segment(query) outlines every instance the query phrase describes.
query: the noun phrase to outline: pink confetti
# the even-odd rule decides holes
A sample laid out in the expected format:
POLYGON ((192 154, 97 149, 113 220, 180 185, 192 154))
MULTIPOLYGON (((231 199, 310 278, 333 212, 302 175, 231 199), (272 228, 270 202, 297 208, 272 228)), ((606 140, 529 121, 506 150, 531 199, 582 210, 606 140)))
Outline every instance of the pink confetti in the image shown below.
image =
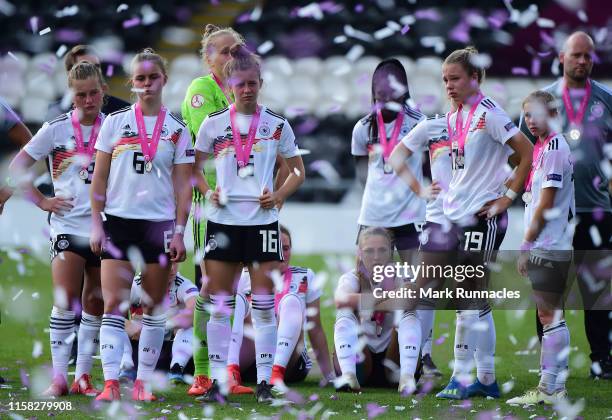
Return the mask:
POLYGON ((39 19, 37 16, 32 16, 30 19, 29 24, 30 22, 30 27, 33 33, 35 33, 38 31, 38 27, 39 19))
POLYGON ((541 68, 541 63, 539 59, 534 57, 532 60, 531 67, 531 74, 535 76, 539 76, 541 68))
POLYGON ((22 385, 27 388, 28 386, 29 388, 29 379, 27 374, 25 370, 23 369, 24 368, 20 369, 20 377, 22 385))
POLYGON ((133 27, 139 25, 141 21, 140 18, 136 17, 132 18, 123 22, 123 28, 125 28, 125 29, 133 27))
POLYGON ((444 335, 440 337, 434 341, 435 345, 440 345, 445 342, 446 338, 444 335))
POLYGON ((523 67, 513 67, 512 70, 512 74, 515 75, 528 75, 529 73, 527 69, 523 67))
POLYGON ((407 24, 405 25, 404 25, 400 31, 401 34, 403 35, 409 32, 410 28, 411 27, 407 24))
POLYGON ((415 17, 418 19, 416 20, 421 19, 435 21, 440 21, 441 17, 439 13, 436 9, 432 8, 429 9, 424 9, 417 11, 416 10, 415 17))
POLYGON ((111 65, 108 65, 106 73, 106 77, 112 77, 112 76, 114 72, 114 65, 110 64, 111 65))
POLYGON ((369 419, 372 419, 377 417, 385 413, 386 412, 386 408, 379 405, 375 403, 367 403, 366 408, 367 414, 369 419))
POLYGON ((359 13, 363 12, 364 8, 365 7, 361 4, 357 4, 354 9, 355 11, 355 12, 359 13))

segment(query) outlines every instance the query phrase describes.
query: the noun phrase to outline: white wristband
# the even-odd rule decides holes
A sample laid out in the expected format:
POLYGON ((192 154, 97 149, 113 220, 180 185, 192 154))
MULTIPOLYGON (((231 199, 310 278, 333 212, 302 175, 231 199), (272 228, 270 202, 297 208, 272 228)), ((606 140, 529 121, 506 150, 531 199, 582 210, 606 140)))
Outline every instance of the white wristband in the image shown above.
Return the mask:
POLYGON ((213 193, 213 192, 210 188, 205 194, 205 200, 208 201, 209 201, 213 193))
POLYGON ((509 198, 513 201, 517 198, 518 194, 519 193, 517 193, 509 188, 508 188, 505 193, 505 196, 509 198))
POLYGON ((176 225, 174 231, 175 234, 184 234, 185 230, 185 226, 183 225, 176 225))

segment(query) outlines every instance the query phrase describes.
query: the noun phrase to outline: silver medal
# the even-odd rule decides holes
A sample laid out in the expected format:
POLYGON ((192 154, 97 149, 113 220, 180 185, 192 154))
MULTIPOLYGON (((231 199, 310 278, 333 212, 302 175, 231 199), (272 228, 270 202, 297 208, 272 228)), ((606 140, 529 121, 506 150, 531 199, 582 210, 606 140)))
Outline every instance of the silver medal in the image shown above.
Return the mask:
POLYGON ((81 169, 79 172, 79 178, 82 180, 87 180, 89 175, 87 169, 81 169))
POLYGON ((580 139, 581 134, 579 130, 575 128, 574 128, 570 130, 569 135, 572 140, 576 141, 580 139))
POLYGON ((532 199, 532 193, 529 191, 527 191, 523 193, 522 197, 523 201, 527 204, 531 203, 532 199))
POLYGON ((456 158, 456 162, 458 166, 463 166, 465 160, 464 155, 458 155, 456 158))
POLYGON ((147 172, 151 172, 153 168, 153 165, 151 161, 147 161, 145 164, 145 171, 147 172))
POLYGON ((385 163, 383 168, 385 173, 390 173, 392 172, 392 168, 390 164, 389 163, 385 163))

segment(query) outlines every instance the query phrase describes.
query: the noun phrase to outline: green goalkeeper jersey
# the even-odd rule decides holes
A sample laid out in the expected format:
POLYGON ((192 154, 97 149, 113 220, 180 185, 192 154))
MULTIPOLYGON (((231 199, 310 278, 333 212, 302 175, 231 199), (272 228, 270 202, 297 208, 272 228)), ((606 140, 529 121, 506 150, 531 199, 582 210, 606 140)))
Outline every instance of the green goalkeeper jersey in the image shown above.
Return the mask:
MULTIPOLYGON (((205 118, 211 113, 218 111, 230 105, 227 98, 211 74, 194 79, 191 83, 187 90, 186 95, 181 107, 183 119, 191 134, 194 145, 200 127, 205 118)), ((206 179, 210 187, 214 190, 216 186, 216 174, 214 164, 207 164, 205 168, 206 179)), ((195 201, 202 201, 202 196, 196 191, 193 197, 195 201)), ((208 163, 212 163, 211 159, 208 163)))

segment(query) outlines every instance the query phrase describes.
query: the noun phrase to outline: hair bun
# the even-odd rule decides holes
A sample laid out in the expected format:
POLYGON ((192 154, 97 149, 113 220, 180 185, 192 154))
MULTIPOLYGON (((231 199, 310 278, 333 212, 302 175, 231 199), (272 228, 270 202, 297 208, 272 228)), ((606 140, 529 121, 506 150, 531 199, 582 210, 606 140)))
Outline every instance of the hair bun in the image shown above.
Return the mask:
POLYGON ((142 53, 147 54, 156 54, 155 50, 151 47, 147 47, 142 50, 142 53))
POLYGON ((205 37, 209 36, 214 33, 220 30, 221 29, 217 26, 213 24, 207 24, 205 27, 204 31, 204 35, 205 37))
POLYGON ((251 55, 251 53, 244 45, 239 43, 235 43, 230 49, 230 55, 235 59, 240 59, 245 58, 251 55))

